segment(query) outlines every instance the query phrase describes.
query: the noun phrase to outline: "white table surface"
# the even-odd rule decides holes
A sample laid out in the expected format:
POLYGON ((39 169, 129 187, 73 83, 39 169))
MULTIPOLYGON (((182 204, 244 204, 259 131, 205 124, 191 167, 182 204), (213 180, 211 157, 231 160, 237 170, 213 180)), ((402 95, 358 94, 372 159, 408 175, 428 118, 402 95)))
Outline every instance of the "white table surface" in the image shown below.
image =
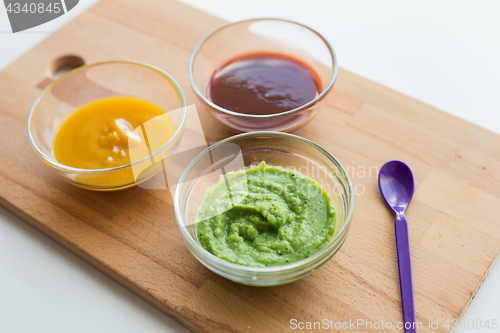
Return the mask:
MULTIPOLYGON (((338 1, 327 0, 289 1, 255 0, 237 3, 230 0, 184 0, 192 5, 230 21, 256 17, 277 17, 295 20, 315 28, 328 38, 336 50, 341 67, 356 73, 496 132, 500 133, 500 2, 495 0, 485 1, 430 1, 372 0, 338 1)), ((83 261, 73 255, 4 209, 0 207, 0 332, 121 332, 189 332, 188 330, 83 261)), ((71 11, 54 21, 21 33, 13 34, 9 32, 5 11, 0 3, 0 70, 97 1, 93 0, 80 0, 79 4, 71 11)), ((491 271, 462 320, 466 326, 470 320, 500 320, 500 264, 496 264, 491 271)), ((492 329, 470 329, 458 327, 456 332, 500 332, 492 329)))

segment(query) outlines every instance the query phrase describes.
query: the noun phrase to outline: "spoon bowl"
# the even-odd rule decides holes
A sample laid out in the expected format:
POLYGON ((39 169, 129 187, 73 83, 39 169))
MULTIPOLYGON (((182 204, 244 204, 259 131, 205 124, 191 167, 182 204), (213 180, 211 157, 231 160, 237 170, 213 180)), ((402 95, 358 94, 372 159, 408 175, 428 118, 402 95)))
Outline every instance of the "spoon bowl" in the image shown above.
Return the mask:
POLYGON ((414 179, 410 168, 403 162, 397 160, 393 160, 384 164, 379 173, 379 186, 381 194, 389 206, 396 212, 406 210, 412 198, 414 191, 414 179))

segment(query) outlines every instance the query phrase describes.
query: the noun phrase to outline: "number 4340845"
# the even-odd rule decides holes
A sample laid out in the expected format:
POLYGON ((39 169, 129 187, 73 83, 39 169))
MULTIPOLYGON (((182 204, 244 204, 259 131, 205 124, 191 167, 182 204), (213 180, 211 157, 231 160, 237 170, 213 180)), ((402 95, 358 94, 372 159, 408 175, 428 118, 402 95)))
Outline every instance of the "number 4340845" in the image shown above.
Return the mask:
POLYGON ((5 10, 9 13, 22 13, 20 12, 29 13, 45 13, 43 12, 56 13, 54 14, 60 13, 61 9, 60 3, 49 3, 46 5, 43 3, 38 3, 32 2, 34 3, 25 3, 23 6, 19 3, 9 3, 5 10))
POLYGON ((454 328, 460 327, 466 329, 475 330, 479 330, 483 329, 487 330, 491 329, 495 330, 499 328, 498 319, 489 319, 485 320, 479 319, 475 320, 471 319, 467 320, 462 320, 459 325, 458 320, 455 319, 451 320, 447 320, 444 325, 445 328, 451 328, 456 329, 454 328))

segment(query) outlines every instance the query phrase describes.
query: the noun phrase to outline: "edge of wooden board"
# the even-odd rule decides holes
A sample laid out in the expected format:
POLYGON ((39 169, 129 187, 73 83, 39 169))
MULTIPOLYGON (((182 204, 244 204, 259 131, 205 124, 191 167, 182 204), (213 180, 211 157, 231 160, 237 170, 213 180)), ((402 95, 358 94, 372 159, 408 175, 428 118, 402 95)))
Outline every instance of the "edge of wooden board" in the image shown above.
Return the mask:
POLYGON ((131 283, 125 278, 96 259, 87 254, 73 245, 53 231, 41 224, 36 222, 36 219, 27 214, 0 196, 0 204, 5 208, 21 219, 26 223, 52 240, 59 245, 68 250, 82 260, 112 279, 145 301, 170 317, 193 332, 207 332, 200 327, 189 321, 173 309, 172 309, 131 283))

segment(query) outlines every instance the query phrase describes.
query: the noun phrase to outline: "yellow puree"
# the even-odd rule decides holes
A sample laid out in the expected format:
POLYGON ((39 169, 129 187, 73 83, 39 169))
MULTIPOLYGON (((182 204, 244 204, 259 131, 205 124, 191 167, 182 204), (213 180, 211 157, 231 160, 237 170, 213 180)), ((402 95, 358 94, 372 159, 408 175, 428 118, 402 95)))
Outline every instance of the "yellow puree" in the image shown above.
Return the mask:
MULTIPOLYGON (((129 149, 129 142, 140 146, 142 138, 132 131, 144 123, 156 117, 165 113, 161 108, 147 101, 130 97, 112 97, 93 102, 82 107, 69 116, 61 126, 54 140, 54 154, 57 161, 66 166, 85 169, 99 169, 110 168, 130 164, 129 149)), ((106 185, 106 183, 124 182, 133 180, 133 175, 129 167, 120 174, 112 174, 109 178, 116 178, 105 180, 88 178, 89 184, 100 185, 106 185)), ((170 132, 166 137, 170 138, 174 132, 173 124, 169 121, 163 128, 170 132)))

